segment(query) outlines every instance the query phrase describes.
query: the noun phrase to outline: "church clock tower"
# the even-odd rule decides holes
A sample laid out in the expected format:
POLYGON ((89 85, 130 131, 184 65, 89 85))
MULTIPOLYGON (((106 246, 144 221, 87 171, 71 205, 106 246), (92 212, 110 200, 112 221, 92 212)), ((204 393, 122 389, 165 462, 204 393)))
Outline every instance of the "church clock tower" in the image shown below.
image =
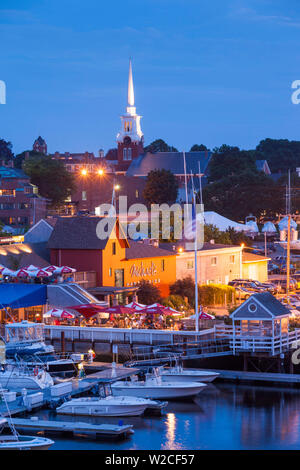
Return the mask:
POLYGON ((137 115, 134 101, 134 92, 132 72, 132 64, 130 59, 129 66, 128 91, 128 103, 126 109, 126 113, 121 116, 121 129, 117 136, 118 152, 118 160, 117 171, 124 172, 127 170, 132 160, 136 158, 143 153, 143 147, 144 137, 141 129, 140 122, 141 116, 137 115))

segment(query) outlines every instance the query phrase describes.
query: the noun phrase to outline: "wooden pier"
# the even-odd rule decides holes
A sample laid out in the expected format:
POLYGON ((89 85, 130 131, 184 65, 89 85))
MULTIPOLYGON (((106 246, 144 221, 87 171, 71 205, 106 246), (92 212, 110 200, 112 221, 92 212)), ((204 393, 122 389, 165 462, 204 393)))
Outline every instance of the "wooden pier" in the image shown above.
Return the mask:
POLYGON ((75 435, 92 435, 98 438, 108 438, 123 439, 134 433, 133 426, 129 425, 99 424, 99 425, 82 422, 50 420, 40 420, 33 417, 30 419, 12 418, 12 422, 17 430, 35 431, 40 433, 41 431, 45 434, 54 433, 63 433, 75 435))
POLYGON ((232 381, 241 382, 262 382, 287 384, 291 385, 295 385, 300 384, 300 374, 275 373, 265 372, 253 372, 233 370, 228 370, 210 369, 210 371, 216 372, 220 374, 217 379, 218 380, 232 381))

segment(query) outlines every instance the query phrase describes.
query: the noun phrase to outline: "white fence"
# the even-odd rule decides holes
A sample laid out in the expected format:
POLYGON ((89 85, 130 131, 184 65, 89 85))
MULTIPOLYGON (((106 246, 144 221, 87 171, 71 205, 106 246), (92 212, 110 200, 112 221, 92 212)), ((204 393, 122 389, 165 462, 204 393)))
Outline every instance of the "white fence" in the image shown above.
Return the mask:
POLYGON ((61 340, 61 334, 63 331, 65 340, 75 341, 77 340, 93 342, 95 341, 111 343, 144 344, 172 344, 186 341, 193 342, 200 340, 209 335, 214 336, 215 329, 213 328, 202 330, 197 333, 193 331, 154 330, 146 329, 129 329, 90 327, 45 325, 45 337, 49 340, 61 340))
POLYGON ((260 331, 261 334, 246 335, 239 326, 234 328, 231 326, 221 326, 216 325, 215 330, 216 337, 224 338, 228 338, 229 340, 230 349, 232 349, 234 354, 238 352, 264 352, 269 353, 273 356, 292 349, 295 342, 299 341, 299 347, 300 345, 300 329, 296 329, 295 331, 285 334, 276 336, 263 336, 262 331, 260 331))

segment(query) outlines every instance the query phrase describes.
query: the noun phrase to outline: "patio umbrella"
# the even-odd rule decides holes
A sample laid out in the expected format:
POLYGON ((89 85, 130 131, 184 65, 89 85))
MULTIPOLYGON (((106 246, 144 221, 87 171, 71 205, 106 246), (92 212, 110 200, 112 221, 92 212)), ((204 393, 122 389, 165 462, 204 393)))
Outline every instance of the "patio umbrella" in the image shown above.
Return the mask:
POLYGON ((14 273, 14 271, 10 269, 5 267, 2 271, 1 274, 4 276, 12 276, 14 273))
POLYGON ((116 305, 118 306, 113 306, 108 308, 107 307, 105 311, 108 313, 117 314, 132 314, 137 313, 137 310, 134 309, 126 306, 116 305))
POLYGON ((49 277, 53 274, 43 269, 38 269, 35 271, 31 271, 30 274, 31 275, 38 278, 44 278, 49 277))
POLYGON ((149 309, 154 308, 164 308, 166 307, 161 304, 157 303, 153 303, 153 304, 145 306, 145 308, 151 308, 149 309))
POLYGON ((126 305, 127 308, 134 308, 135 310, 139 310, 143 309, 147 307, 145 304, 141 304, 137 302, 132 302, 126 305))
POLYGON ((172 315, 173 312, 169 308, 162 306, 160 307, 149 307, 142 310, 136 310, 135 313, 140 314, 149 314, 156 315, 154 314, 161 315, 172 315))
POLYGON ((61 309, 52 308, 43 315, 44 318, 51 318, 49 317, 56 318, 67 319, 71 319, 75 318, 75 315, 65 310, 61 309))
POLYGON ((12 274, 10 274, 14 277, 23 278, 28 278, 30 275, 30 273, 26 270, 23 268, 19 269, 15 271, 12 271, 12 274))
POLYGON ((57 273, 63 274, 70 273, 75 273, 77 269, 66 266, 60 266, 62 267, 58 267, 55 271, 57 273))
POLYGON ((94 304, 90 303, 92 304, 82 304, 73 306, 69 306, 66 308, 74 310, 85 317, 87 319, 88 319, 94 316, 99 313, 103 313, 107 312, 108 308, 100 305, 94 304))
POLYGON ((24 269, 28 271, 34 271, 40 269, 40 268, 31 264, 31 265, 23 267, 22 269, 24 269))
POLYGON ((201 314, 199 311, 199 319, 215 319, 215 317, 214 316, 209 314, 202 311, 201 314))
POLYGON ((59 267, 54 265, 51 265, 43 269, 46 270, 44 271, 50 272, 52 273, 58 269, 59 269, 59 267))

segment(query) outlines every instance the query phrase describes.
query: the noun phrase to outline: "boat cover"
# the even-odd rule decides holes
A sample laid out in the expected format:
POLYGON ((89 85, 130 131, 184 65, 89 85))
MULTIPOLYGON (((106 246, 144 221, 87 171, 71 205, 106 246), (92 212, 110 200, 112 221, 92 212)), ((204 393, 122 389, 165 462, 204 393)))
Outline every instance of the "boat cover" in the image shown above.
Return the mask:
POLYGON ((0 308, 3 307, 20 308, 33 306, 44 305, 47 303, 47 290, 46 285, 25 284, 19 283, 4 283, 0 285, 0 308))

